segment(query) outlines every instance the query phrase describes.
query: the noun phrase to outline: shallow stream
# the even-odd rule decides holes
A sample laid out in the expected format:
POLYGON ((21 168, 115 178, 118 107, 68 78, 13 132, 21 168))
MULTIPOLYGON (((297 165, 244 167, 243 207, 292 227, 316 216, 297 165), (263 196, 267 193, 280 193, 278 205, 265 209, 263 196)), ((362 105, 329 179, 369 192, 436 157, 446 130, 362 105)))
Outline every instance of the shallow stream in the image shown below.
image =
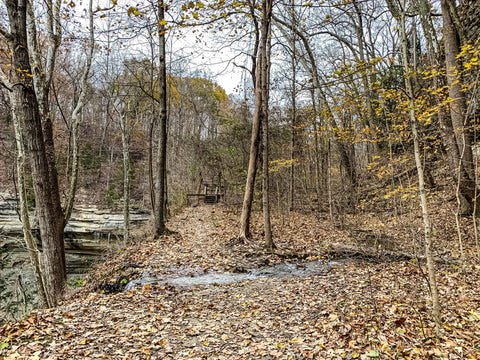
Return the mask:
POLYGON ((301 264, 289 263, 283 263, 243 273, 225 272, 212 272, 195 276, 181 276, 169 275, 161 278, 152 276, 146 270, 139 279, 128 282, 123 291, 129 291, 136 287, 148 285, 160 285, 165 284, 176 287, 189 288, 199 286, 220 285, 240 282, 244 280, 271 277, 295 277, 304 278, 323 274, 333 268, 338 267, 342 267, 343 263, 333 261, 326 263, 318 261, 314 261, 301 264))

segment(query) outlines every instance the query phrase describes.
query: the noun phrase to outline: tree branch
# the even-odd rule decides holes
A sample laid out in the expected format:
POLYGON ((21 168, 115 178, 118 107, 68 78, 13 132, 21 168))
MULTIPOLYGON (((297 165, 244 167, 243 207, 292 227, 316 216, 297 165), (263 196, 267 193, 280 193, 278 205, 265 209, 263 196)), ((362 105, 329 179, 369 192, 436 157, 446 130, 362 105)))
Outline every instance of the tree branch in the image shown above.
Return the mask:
POLYGON ((0 69, 0 85, 2 86, 10 92, 14 91, 13 90, 13 84, 11 84, 8 78, 1 68, 0 69))
POLYGON ((13 39, 13 37, 10 32, 1 25, 0 26, 0 35, 1 35, 8 41, 12 41, 13 39))
POLYGON ((78 153, 79 149, 78 138, 78 129, 80 113, 86 103, 86 99, 88 84, 88 79, 90 72, 95 47, 94 32, 93 9, 93 0, 89 0, 89 50, 86 63, 81 82, 81 91, 76 105, 71 115, 72 151, 72 171, 67 201, 64 213, 64 219, 67 223, 72 213, 78 181, 78 153))

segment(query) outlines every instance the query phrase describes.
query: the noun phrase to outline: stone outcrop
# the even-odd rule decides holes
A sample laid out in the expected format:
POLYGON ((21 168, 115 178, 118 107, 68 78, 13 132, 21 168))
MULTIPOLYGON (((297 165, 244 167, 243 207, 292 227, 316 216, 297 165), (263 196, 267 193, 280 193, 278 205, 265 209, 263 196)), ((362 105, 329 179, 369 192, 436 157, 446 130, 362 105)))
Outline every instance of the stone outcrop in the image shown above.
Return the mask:
MULTIPOLYGON (((8 194, 0 194, 0 269, 1 273, 0 282, 0 321, 12 319, 20 316, 35 306, 35 280, 23 239, 22 225, 18 214, 16 198, 8 194)), ((122 243, 123 215, 118 212, 96 206, 84 205, 75 206, 72 216, 65 229, 65 242, 68 278, 71 284, 82 277, 109 250, 119 247, 122 243)), ((131 219, 132 228, 138 227, 146 223, 150 216, 149 211, 132 208, 131 219)))

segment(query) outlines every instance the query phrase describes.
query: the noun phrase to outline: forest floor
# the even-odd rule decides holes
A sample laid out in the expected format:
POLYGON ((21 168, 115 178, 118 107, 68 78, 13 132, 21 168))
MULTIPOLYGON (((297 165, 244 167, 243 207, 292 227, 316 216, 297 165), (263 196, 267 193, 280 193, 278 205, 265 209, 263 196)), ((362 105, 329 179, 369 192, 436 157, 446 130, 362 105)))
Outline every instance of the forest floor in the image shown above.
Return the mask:
POLYGON ((263 250, 260 214, 253 214, 253 240, 245 244, 235 241, 238 230, 238 210, 220 205, 189 207, 169 221, 168 226, 174 233, 156 240, 146 235, 139 241, 112 255, 89 274, 80 287, 71 291, 61 306, 54 309, 35 311, 23 321, 5 325, 0 331, 1 359, 328 359, 480 359, 480 278, 477 273, 480 263, 472 236, 463 236, 464 261, 462 266, 454 218, 440 206, 433 215, 435 224, 437 271, 444 329, 443 338, 435 337, 425 265, 421 253, 421 219, 418 213, 379 219, 368 214, 337 218, 335 224, 313 212, 307 214, 293 213, 273 218, 273 231, 277 249, 270 253, 263 250), (312 261, 325 263, 335 261, 318 274, 302 277, 262 277, 229 284, 215 284, 186 288, 168 284, 169 278, 220 272, 242 273, 257 268, 285 262, 297 264, 299 268, 312 261), (128 281, 143 275, 167 280, 121 292, 128 281))

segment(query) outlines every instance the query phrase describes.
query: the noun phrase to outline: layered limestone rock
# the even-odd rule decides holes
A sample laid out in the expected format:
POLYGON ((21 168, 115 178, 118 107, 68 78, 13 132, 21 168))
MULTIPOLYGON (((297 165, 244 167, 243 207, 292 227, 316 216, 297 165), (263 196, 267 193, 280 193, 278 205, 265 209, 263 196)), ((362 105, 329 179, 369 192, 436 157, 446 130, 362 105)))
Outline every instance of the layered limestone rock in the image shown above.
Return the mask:
MULTIPOLYGON (((15 196, 8 194, 0 194, 0 322, 18 318, 31 309, 36 305, 35 294, 36 285, 32 268, 25 247, 21 222, 17 210, 17 202, 15 196)), ((122 243, 123 217, 121 213, 96 206, 84 205, 75 206, 72 216, 65 229, 65 242, 68 278, 72 285, 85 274, 109 250, 119 247, 122 243)), ((150 216, 149 211, 133 208, 131 214, 131 224, 132 228, 138 227, 146 223, 150 216)), ((39 249, 41 252, 41 245, 39 241, 39 249)))

